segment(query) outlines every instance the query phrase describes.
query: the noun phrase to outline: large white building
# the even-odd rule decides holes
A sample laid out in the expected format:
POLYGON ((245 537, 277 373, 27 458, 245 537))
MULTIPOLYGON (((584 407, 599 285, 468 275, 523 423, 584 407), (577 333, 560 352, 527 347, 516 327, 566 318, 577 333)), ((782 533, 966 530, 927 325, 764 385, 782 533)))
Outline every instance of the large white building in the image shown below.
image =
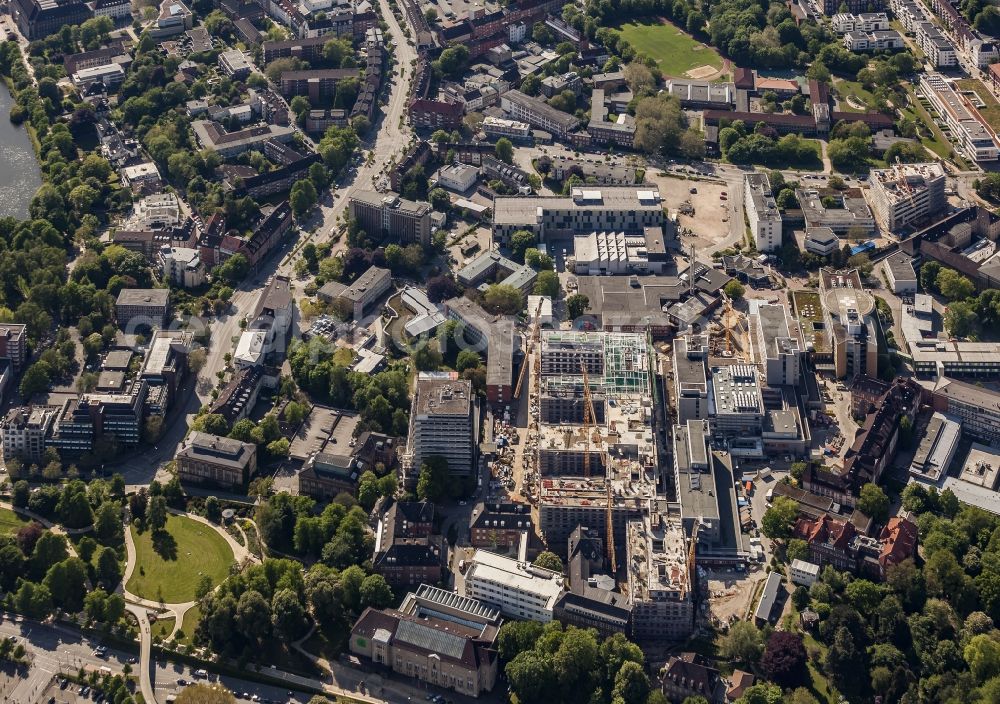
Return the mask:
POLYGON ((858 14, 844 13, 835 14, 831 19, 832 25, 836 34, 845 34, 851 32, 870 32, 890 29, 888 15, 882 11, 876 13, 862 13, 858 14))
POLYGON ((866 191, 878 225, 889 231, 894 231, 933 215, 942 213, 946 205, 945 194, 945 174, 941 165, 936 163, 898 164, 887 169, 873 170, 869 177, 870 188, 866 191))
POLYGON ((464 578, 464 596, 476 599, 496 607, 507 617, 546 623, 552 620, 553 607, 564 589, 564 580, 561 574, 504 556, 478 549, 474 554, 464 578))
POLYGON ((977 162, 996 161, 1000 155, 1000 151, 987 125, 965 96, 956 91, 953 84, 937 73, 925 73, 921 75, 920 85, 924 95, 947 125, 950 131, 952 140, 963 155, 977 162))
POLYGON ((796 323, 789 320, 786 307, 781 304, 760 304, 751 315, 751 322, 754 335, 752 341, 755 359, 764 366, 766 383, 771 386, 798 385, 804 348, 796 323))
POLYGON ((641 233, 648 227, 662 227, 665 220, 660 192, 654 186, 584 186, 573 188, 569 196, 541 196, 529 197, 497 196, 494 200, 493 234, 495 241, 506 244, 514 232, 521 230, 532 231, 542 241, 551 236, 565 236, 602 231, 610 232, 641 233))
POLYGON ((958 66, 958 53, 952 41, 934 24, 928 21, 916 22, 915 32, 918 45, 925 54, 929 63, 936 68, 950 68, 958 66))
POLYGON ((29 462, 37 462, 41 460, 44 451, 45 441, 55 419, 55 409, 43 406, 29 407, 12 408, 0 424, 3 443, 3 455, 5 459, 17 457, 29 462))
POLYGON ((745 176, 745 185, 744 204, 751 231, 758 251, 765 252, 774 252, 781 248, 782 240, 782 218, 772 194, 771 184, 766 174, 762 173, 750 173, 745 176))
POLYGON ((159 251, 159 259, 164 277, 173 283, 184 288, 190 288, 199 286, 205 282, 205 268, 198 249, 183 247, 172 247, 164 244, 159 251))

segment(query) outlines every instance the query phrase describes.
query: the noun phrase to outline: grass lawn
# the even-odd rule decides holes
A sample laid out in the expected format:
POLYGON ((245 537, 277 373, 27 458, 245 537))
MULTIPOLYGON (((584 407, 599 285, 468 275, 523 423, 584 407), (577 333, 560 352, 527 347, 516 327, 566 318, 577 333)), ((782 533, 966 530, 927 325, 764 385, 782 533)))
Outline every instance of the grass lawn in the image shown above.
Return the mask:
POLYGON ((169 603, 180 603, 194 600, 197 584, 203 574, 210 575, 213 585, 219 584, 228 574, 234 555, 226 540, 213 529, 189 518, 170 514, 164 531, 154 536, 149 530, 139 534, 131 527, 137 551, 137 565, 127 585, 129 591, 144 598, 169 603))
MULTIPOLYGON (((812 660, 808 658, 807 663, 811 681, 807 688, 821 703, 833 704, 839 700, 839 696, 822 671, 812 660)), ((823 658, 825 658, 827 647, 816 639, 807 631, 803 636, 804 644, 808 652, 812 650, 819 650, 823 658)))
POLYGON ((170 617, 166 617, 157 620, 155 623, 151 624, 151 634, 154 638, 158 636, 164 641, 172 632, 174 627, 175 619, 170 617))
POLYGON ((718 70, 723 66, 722 58, 713 48, 698 41, 672 24, 640 24, 635 21, 619 26, 618 31, 625 38, 638 54, 643 54, 655 60, 661 70, 666 76, 685 77, 687 72, 698 67, 709 66, 718 70))
MULTIPOLYGON (((992 129, 996 132, 1000 127, 1000 104, 986 86, 980 81, 976 79, 962 79, 955 82, 957 87, 963 92, 968 91, 974 92, 986 106, 981 108, 976 108, 992 129)), ((979 102, 969 96, 974 106, 979 102)))
POLYGON ((4 508, 0 508, 0 534, 10 534, 15 532, 31 521, 13 511, 4 508))
POLYGON ((954 150, 952 145, 927 110, 920 102, 911 86, 904 83, 910 100, 910 105, 902 111, 923 125, 923 132, 931 131, 931 136, 923 135, 921 141, 926 147, 943 159, 952 158, 962 168, 968 168, 966 163, 957 153, 952 156, 954 150))
POLYGON ((874 104, 874 96, 858 82, 854 81, 839 80, 835 83, 835 87, 844 100, 838 103, 838 108, 846 112, 864 112, 865 110, 853 106, 846 101, 847 96, 852 95, 858 103, 868 106, 869 110, 874 104))
POLYGON ((193 644, 193 636, 202 616, 199 606, 195 605, 185 612, 181 627, 183 634, 183 638, 179 638, 179 642, 191 645, 193 644))

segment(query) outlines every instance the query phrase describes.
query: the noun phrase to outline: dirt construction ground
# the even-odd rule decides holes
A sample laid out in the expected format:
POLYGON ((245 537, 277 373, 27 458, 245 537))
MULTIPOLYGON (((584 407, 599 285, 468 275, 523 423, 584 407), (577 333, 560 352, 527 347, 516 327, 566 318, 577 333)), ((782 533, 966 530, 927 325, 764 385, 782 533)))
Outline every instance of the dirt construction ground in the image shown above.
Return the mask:
POLYGON ((679 226, 693 232, 693 237, 686 238, 685 244, 689 246, 693 243, 698 249, 708 252, 715 251, 725 242, 729 241, 732 228, 731 219, 738 215, 737 206, 738 198, 734 188, 726 184, 696 180, 690 180, 658 175, 659 171, 652 169, 646 175, 647 180, 655 183, 671 214, 679 213, 679 226), (694 208, 693 214, 685 214, 680 211, 685 202, 694 208), (693 195, 689 190, 693 188, 697 190, 693 195), (725 201, 722 194, 727 193, 725 201))

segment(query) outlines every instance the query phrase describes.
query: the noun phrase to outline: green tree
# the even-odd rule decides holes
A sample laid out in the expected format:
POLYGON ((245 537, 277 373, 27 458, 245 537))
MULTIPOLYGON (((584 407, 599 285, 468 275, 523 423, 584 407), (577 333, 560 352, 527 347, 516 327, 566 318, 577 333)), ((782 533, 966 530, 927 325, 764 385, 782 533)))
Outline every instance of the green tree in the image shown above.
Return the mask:
POLYGON ((745 293, 745 287, 737 280, 733 279, 724 286, 724 291, 729 298, 735 301, 741 300, 745 293))
POLYGON ((649 680, 640 664, 631 661, 623 664, 621 668, 616 675, 612 695, 612 702, 626 704, 644 704, 649 694, 650 688, 649 680))
POLYGON ((394 599, 392 591, 390 587, 382 575, 376 574, 366 576, 360 585, 359 592, 362 608, 369 607, 377 609, 385 608, 391 605, 394 599))
POLYGON ((511 251, 513 258, 521 262, 524 262, 526 252, 530 248, 535 246, 537 239, 534 233, 528 230, 516 230, 511 237, 511 251))
POLYGON ((275 635, 287 641, 294 641, 303 635, 307 626, 306 615, 302 604, 296 592, 291 589, 280 589, 274 595, 271 606, 271 622, 275 635))
POLYGON ((473 350, 460 350, 456 358, 455 368, 459 373, 471 368, 477 368, 482 364, 482 360, 479 354, 473 350))
POLYGON ((162 496, 151 497, 147 511, 147 520, 150 527, 154 532, 162 531, 165 526, 167 519, 167 506, 166 499, 162 496))
POLYGON ((523 301, 521 291, 511 285, 503 284, 493 284, 488 287, 483 297, 484 308, 490 312, 508 314, 514 314, 521 311, 523 307, 523 301))
POLYGON ((547 296, 551 298, 555 298, 559 295, 560 285, 558 276, 555 271, 547 270, 539 273, 535 283, 534 290, 535 295, 547 296))
POLYGON ((535 559, 533 564, 537 566, 557 572, 562 574, 563 568, 563 564, 561 559, 555 553, 548 551, 542 551, 535 559))
POLYGON ((720 646, 720 655, 727 661, 743 663, 751 668, 756 665, 763 650, 763 640, 760 631, 754 624, 747 621, 738 621, 730 627, 729 631, 722 639, 720 646))
POLYGON ((889 513, 889 499, 882 488, 876 484, 872 483, 867 483, 862 486, 857 504, 857 508, 880 524, 887 520, 889 513))
POLYGON ((763 534, 774 540, 785 540, 791 535, 791 530, 798 513, 798 508, 796 502, 788 497, 781 496, 776 498, 764 514, 761 525, 763 534))
POLYGON ((926 292, 933 292, 937 291, 937 278, 942 268, 938 262, 931 260, 927 260, 920 267, 919 273, 921 288, 926 292))
POLYGON ((508 164, 512 164, 514 151, 512 142, 507 137, 502 137, 495 143, 495 154, 496 158, 508 164))
POLYGON ((440 502, 449 496, 449 487, 450 477, 446 458, 438 456, 431 456, 426 459, 421 466, 418 477, 417 494, 419 499, 432 501, 436 503, 440 502))
POLYGON ((978 329, 978 317, 976 313, 974 303, 967 301, 955 301, 949 305, 944 317, 944 327, 950 336, 959 338, 968 337, 976 333, 978 329))
POLYGON ((944 297, 950 301, 954 301, 963 300, 971 297, 975 291, 975 287, 972 281, 966 277, 951 269, 947 268, 943 268, 939 272, 936 278, 936 287, 944 297))
POLYGON ((573 294, 566 299, 566 305, 568 314, 571 319, 575 319, 581 317, 589 306, 589 298, 583 294, 573 294))
POLYGON ((973 675, 980 684, 987 680, 1000 675, 1000 643, 988 635, 982 634, 973 637, 963 651, 963 655, 973 675))

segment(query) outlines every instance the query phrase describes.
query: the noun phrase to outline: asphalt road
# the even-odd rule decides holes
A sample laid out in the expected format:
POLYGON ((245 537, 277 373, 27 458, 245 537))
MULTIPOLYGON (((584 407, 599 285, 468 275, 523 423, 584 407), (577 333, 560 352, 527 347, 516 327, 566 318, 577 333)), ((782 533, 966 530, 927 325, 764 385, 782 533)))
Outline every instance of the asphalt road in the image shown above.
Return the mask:
MULTIPOLYGON (((93 653, 99 642, 85 638, 73 630, 57 625, 49 625, 27 620, 15 623, 11 614, 4 614, 0 625, 0 636, 13 636, 24 645, 34 659, 27 675, 12 692, 10 701, 20 704, 31 704, 37 701, 49 680, 59 672, 74 673, 81 667, 95 669, 106 666, 116 673, 120 673, 124 665, 135 658, 135 654, 110 647, 103 658, 93 653)), ((239 678, 209 674, 209 680, 221 683, 240 697, 244 693, 279 702, 307 702, 312 695, 301 692, 289 692, 288 688, 262 684, 239 678)), ((177 663, 155 662, 156 701, 163 701, 167 695, 181 689, 180 680, 189 683, 194 682, 193 668, 177 663)), ((130 665, 134 670, 139 665, 134 663, 130 665)))

